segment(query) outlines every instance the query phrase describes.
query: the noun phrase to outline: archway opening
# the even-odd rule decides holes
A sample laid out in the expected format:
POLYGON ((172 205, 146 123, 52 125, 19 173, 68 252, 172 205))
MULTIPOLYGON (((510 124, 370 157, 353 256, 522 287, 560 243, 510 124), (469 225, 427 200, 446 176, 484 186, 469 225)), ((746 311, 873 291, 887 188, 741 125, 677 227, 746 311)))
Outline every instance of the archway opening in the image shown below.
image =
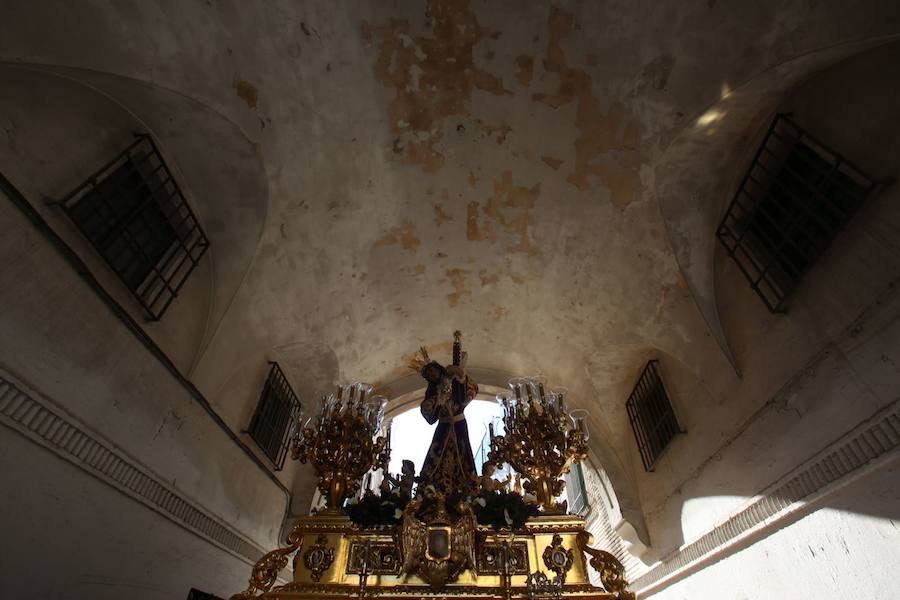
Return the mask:
MULTIPOLYGON (((394 416, 391 421, 391 456, 389 467, 391 473, 400 472, 403 460, 413 460, 416 473, 420 473, 437 424, 429 425, 423 417, 418 406, 394 416)), ((495 433, 502 434, 502 408, 498 402, 475 399, 466 407, 465 412, 470 444, 474 453, 477 472, 481 474, 482 464, 486 461, 489 448, 488 433, 488 424, 493 422, 495 433)))

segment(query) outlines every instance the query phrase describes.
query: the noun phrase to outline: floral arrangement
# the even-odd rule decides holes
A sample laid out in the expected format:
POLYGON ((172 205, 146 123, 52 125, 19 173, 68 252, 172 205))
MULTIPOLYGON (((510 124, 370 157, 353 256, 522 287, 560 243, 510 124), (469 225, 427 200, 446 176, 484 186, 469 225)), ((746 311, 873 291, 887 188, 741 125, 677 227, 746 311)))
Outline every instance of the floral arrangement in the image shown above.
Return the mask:
POLYGON ((409 502, 409 498, 397 493, 392 493, 383 497, 368 490, 360 500, 356 501, 351 498, 344 507, 345 512, 354 524, 362 528, 373 528, 396 525, 400 520, 404 509, 409 502))
POLYGON ((519 494, 508 491, 483 491, 471 501, 477 521, 481 525, 489 525, 495 529, 501 529, 505 528, 518 529, 522 528, 529 517, 539 514, 536 505, 528 502, 519 494))

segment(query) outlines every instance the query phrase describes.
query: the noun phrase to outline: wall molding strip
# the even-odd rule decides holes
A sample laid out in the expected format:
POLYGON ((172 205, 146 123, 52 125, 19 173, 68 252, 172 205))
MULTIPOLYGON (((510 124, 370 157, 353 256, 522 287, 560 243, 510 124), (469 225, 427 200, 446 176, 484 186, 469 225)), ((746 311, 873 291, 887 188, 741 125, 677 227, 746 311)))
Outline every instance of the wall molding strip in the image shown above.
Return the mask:
POLYGON ((654 565, 632 583, 631 588, 642 597, 656 592, 691 574, 700 568, 736 552, 812 512, 822 500, 886 464, 900 457, 900 400, 895 400, 820 451, 814 456, 783 476, 756 496, 741 510, 700 537, 676 550, 654 565))
POLYGON ((27 393, 0 374, 0 423, 45 448, 211 544, 252 566, 265 553, 264 549, 196 503, 189 500, 145 467, 139 464, 109 442, 101 439, 50 402, 43 399, 37 394, 27 393))

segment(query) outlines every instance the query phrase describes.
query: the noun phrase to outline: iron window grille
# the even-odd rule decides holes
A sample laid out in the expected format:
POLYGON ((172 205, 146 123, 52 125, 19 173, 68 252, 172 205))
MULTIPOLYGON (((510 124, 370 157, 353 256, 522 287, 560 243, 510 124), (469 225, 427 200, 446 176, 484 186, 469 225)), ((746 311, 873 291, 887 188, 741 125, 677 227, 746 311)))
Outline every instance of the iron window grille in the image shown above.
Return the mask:
POLYGON ((583 473, 583 463, 577 463, 571 467, 570 471, 565 478, 569 512, 578 515, 584 515, 588 512, 589 505, 583 473))
POLYGON ((647 363, 626 403, 626 408, 645 471, 650 472, 663 451, 676 434, 683 432, 679 426, 668 395, 660 374, 657 360, 652 360, 647 363))
POLYGON ((785 301, 818 257, 823 253, 875 186, 873 180, 800 127, 788 115, 778 114, 772 123, 717 230, 717 237, 771 312, 783 312, 785 301))
POLYGON ((70 219, 134 296, 152 320, 159 320, 177 295, 209 246, 209 241, 150 135, 140 134, 134 142, 58 203, 70 219))
POLYGON ((277 363, 271 362, 271 367, 262 390, 258 404, 247 432, 274 465, 276 471, 282 470, 294 424, 299 416, 300 402, 277 363))

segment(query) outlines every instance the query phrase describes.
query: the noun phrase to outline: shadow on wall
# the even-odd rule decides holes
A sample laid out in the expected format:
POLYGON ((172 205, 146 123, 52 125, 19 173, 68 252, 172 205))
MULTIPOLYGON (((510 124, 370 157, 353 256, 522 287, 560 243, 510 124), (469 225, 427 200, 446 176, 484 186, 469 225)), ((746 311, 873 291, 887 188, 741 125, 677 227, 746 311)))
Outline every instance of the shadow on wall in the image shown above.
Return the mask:
POLYGON ((723 82, 719 101, 693 117, 689 125, 667 148, 655 165, 656 194, 676 259, 700 311, 709 326, 710 332, 738 372, 743 369, 723 331, 716 305, 714 267, 715 229, 755 149, 756 133, 766 125, 787 93, 813 74, 852 56, 895 40, 897 35, 870 40, 843 43, 778 64, 744 82, 723 82))
MULTIPOLYGON (((320 394, 330 392, 340 379, 338 358, 330 348, 314 343, 297 342, 272 348, 261 357, 244 362, 231 370, 218 389, 209 395, 214 399, 214 407, 230 427, 237 432, 248 446, 258 449, 256 444, 246 432, 256 410, 270 367, 269 361, 277 362, 300 402, 303 416, 310 417, 318 414, 320 394)), ((285 521, 283 533, 297 516, 307 514, 314 494, 317 479, 311 466, 298 463, 288 457, 278 477, 291 491, 291 507, 285 521)))
MULTIPOLYGON (((704 291, 696 296, 712 310, 745 377, 720 403, 726 408, 699 414, 696 425, 687 422, 686 446, 708 446, 701 450, 676 450, 677 462, 691 464, 692 470, 663 501, 651 503, 650 517, 655 549, 664 554, 702 536, 716 523, 748 520, 741 506, 821 450, 832 447, 849 430, 892 405, 900 394, 900 328, 897 324, 900 302, 896 284, 900 279, 900 212, 896 185, 870 198, 806 275, 790 300, 787 314, 771 315, 715 240, 714 231, 774 112, 790 112, 804 128, 878 179, 900 175, 900 126, 894 114, 900 99, 900 44, 892 43, 863 51, 822 71, 786 92, 800 78, 793 65, 778 76, 771 74, 731 93, 710 118, 669 150, 684 153, 692 147, 700 159, 717 147, 722 158, 705 169, 734 174, 706 187, 700 222, 689 223, 689 202, 676 199, 677 181, 661 186, 660 200, 687 278, 704 291), (707 444, 687 438, 701 434, 716 442, 707 444), (719 127, 703 142, 708 127, 719 127), (696 452, 695 462, 682 454, 696 452)), ((874 457, 854 446, 816 470, 815 477, 828 483, 833 473, 844 474, 874 457)), ((797 489, 770 489, 751 507, 756 518, 796 497, 797 489)), ((822 57, 804 57, 802 75, 822 66, 822 57)), ((840 509, 868 515, 866 505, 844 505, 840 509)), ((831 50, 826 65, 847 54, 846 48, 831 50)), ((897 511, 880 509, 873 517, 896 519, 897 511)), ((860 442, 862 448, 881 448, 885 441, 877 442, 860 442)), ((691 173, 686 154, 668 166, 682 164, 691 173)), ((747 527, 731 525, 736 536, 747 527)), ((885 433, 887 440, 896 439, 896 431, 885 433)))
MULTIPOLYGON (((225 313, 252 261, 267 216, 268 184, 257 146, 243 134, 239 127, 210 106, 179 93, 151 83, 98 71, 8 62, 0 66, 3 90, 5 143, 1 147, 7 174, 70 245, 86 245, 75 235, 65 235, 70 226, 43 204, 44 199, 61 197, 128 145, 134 132, 151 132, 211 242, 211 249, 161 322, 145 324, 145 329, 173 359, 182 373, 189 374, 225 313)), ((105 265, 89 263, 110 290, 117 285, 105 265)), ((83 257, 90 254, 90 248, 76 248, 83 257)))
POLYGON ((633 582, 643 597, 661 592, 662 598, 706 596, 705 588, 722 589, 724 584, 737 597, 766 596, 765 590, 803 590, 803 597, 842 597, 849 589, 868 597, 889 597, 880 595, 895 587, 891 572, 884 567, 897 562, 900 534, 896 526, 900 496, 897 484, 900 472, 895 453, 887 463, 848 486, 835 486, 834 493, 805 505, 791 504, 797 494, 774 492, 761 498, 746 510, 671 556, 666 562, 652 569, 633 582), (687 577, 686 588, 678 583, 687 577), (773 518, 773 511, 783 511, 773 518))

